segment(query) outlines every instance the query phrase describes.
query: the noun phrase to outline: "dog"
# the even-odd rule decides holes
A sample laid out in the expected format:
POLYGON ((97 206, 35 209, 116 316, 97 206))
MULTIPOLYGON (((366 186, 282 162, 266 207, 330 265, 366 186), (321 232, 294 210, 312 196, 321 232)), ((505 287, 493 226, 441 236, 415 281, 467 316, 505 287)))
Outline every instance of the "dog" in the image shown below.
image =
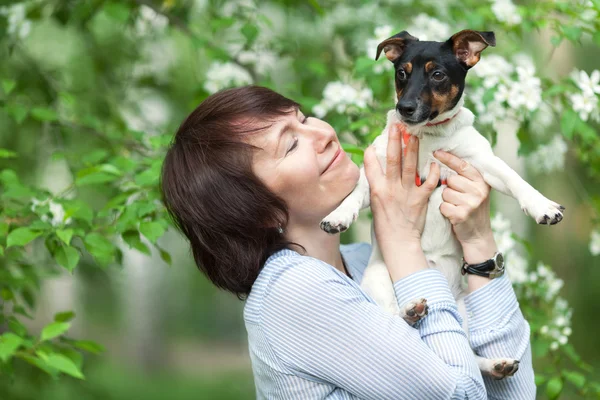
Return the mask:
MULTIPOLYGON (((420 139, 417 172, 423 182, 428 174, 432 161, 440 166, 440 183, 430 197, 421 244, 430 267, 438 269, 445 275, 465 322, 463 327, 468 334, 466 311, 462 299, 465 295, 461 277, 462 248, 452 233, 452 225, 439 211, 446 178, 456 173, 434 157, 433 152, 439 149, 449 152, 467 161, 481 173, 485 181, 493 188, 516 199, 525 213, 535 219, 538 224, 556 224, 562 220, 565 207, 548 199, 526 182, 502 160, 494 155, 490 143, 473 126, 474 114, 462 105, 466 74, 479 60, 483 50, 496 44, 494 33, 464 30, 455 34, 445 42, 422 41, 403 31, 378 44, 376 60, 383 50, 387 59, 394 64, 397 101, 396 108, 388 112, 386 127, 373 143, 379 161, 385 170, 389 129, 400 123, 406 135, 414 135, 420 139)), ((402 316, 412 326, 427 314, 426 299, 416 299, 399 310, 389 274, 372 230, 372 254, 360 285, 378 304, 394 315, 402 316)), ((360 210, 370 205, 369 184, 362 166, 359 180, 354 190, 343 201, 340 206, 321 221, 320 228, 332 234, 345 231, 357 217, 360 210)), ((498 379, 513 375, 518 369, 519 360, 500 358, 491 360, 475 356, 482 373, 498 379)))

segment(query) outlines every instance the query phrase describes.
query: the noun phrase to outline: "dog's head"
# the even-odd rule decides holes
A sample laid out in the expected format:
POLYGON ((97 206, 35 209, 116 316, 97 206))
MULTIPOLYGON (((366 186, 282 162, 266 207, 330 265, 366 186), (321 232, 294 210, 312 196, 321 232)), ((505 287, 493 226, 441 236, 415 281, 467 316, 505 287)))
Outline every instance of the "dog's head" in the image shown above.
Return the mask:
POLYGON ((482 32, 470 30, 464 30, 455 34, 445 42, 425 41, 420 41, 405 31, 401 32, 382 42, 378 45, 376 59, 378 59, 382 49, 395 68, 395 82, 398 101, 396 107, 397 112, 401 120, 410 125, 417 125, 424 124, 441 114, 454 108, 462 95, 467 71, 479 61, 481 52, 488 46, 495 46, 495 36, 493 32, 482 32))

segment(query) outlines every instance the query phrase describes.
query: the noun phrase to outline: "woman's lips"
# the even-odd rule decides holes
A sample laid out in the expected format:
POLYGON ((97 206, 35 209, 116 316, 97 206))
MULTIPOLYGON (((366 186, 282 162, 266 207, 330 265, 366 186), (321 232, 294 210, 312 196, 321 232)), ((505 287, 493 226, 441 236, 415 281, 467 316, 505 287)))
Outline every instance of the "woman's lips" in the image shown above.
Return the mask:
POLYGON ((337 152, 330 163, 325 169, 323 172, 323 174, 330 170, 331 168, 335 167, 345 155, 345 153, 340 146, 337 152))

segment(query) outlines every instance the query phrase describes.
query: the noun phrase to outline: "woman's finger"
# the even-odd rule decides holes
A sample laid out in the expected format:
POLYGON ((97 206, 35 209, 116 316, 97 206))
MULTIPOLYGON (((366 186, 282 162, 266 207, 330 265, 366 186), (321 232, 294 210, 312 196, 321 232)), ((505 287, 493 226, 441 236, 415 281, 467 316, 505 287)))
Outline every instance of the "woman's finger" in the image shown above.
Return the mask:
POLYGON ((421 188, 429 195, 436 189, 439 181, 440 175, 440 166, 436 163, 431 163, 430 170, 425 182, 422 183, 421 188))
POLYGON ((454 225, 458 224, 465 221, 468 215, 468 214, 464 208, 457 206, 447 202, 442 202, 439 209, 440 209, 441 214, 445 217, 454 225))
POLYGON ((459 174, 465 177, 475 181, 479 180, 483 180, 483 178, 479 172, 469 163, 466 161, 447 152, 440 150, 434 151, 434 156, 443 163, 450 168, 459 174))
POLYGON ((449 175, 446 180, 448 187, 462 193, 470 193, 474 191, 474 185, 477 185, 473 181, 467 178, 460 175, 449 175))
POLYGON ((381 179, 383 179, 384 174, 381 166, 376 154, 374 146, 370 145, 365 151, 363 160, 365 172, 368 181, 371 188, 375 187, 381 179))
POLYGON ((402 155, 402 139, 400 131, 395 123, 391 127, 388 136, 388 140, 386 160, 386 175, 389 180, 400 180, 401 175, 402 155))
POLYGON ((406 157, 404 161, 404 165, 402 167, 402 186, 408 188, 416 185, 415 178, 418 160, 418 154, 419 142, 416 137, 411 135, 406 145, 407 149, 406 157))
POLYGON ((468 205, 469 203, 468 195, 464 193, 459 192, 448 187, 442 191, 442 198, 444 201, 457 206, 468 205))

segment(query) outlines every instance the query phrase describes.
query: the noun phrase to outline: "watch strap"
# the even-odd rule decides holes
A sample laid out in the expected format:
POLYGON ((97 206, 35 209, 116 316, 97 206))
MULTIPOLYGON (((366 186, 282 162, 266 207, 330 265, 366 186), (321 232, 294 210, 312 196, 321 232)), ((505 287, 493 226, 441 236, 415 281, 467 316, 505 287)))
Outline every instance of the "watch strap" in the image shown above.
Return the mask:
POLYGON ((492 258, 481 263, 475 264, 469 264, 463 259, 463 264, 461 270, 462 275, 469 274, 485 277, 492 279, 499 277, 503 275, 505 270, 503 261, 500 266, 496 263, 496 259, 499 253, 500 252, 496 252, 492 258))

